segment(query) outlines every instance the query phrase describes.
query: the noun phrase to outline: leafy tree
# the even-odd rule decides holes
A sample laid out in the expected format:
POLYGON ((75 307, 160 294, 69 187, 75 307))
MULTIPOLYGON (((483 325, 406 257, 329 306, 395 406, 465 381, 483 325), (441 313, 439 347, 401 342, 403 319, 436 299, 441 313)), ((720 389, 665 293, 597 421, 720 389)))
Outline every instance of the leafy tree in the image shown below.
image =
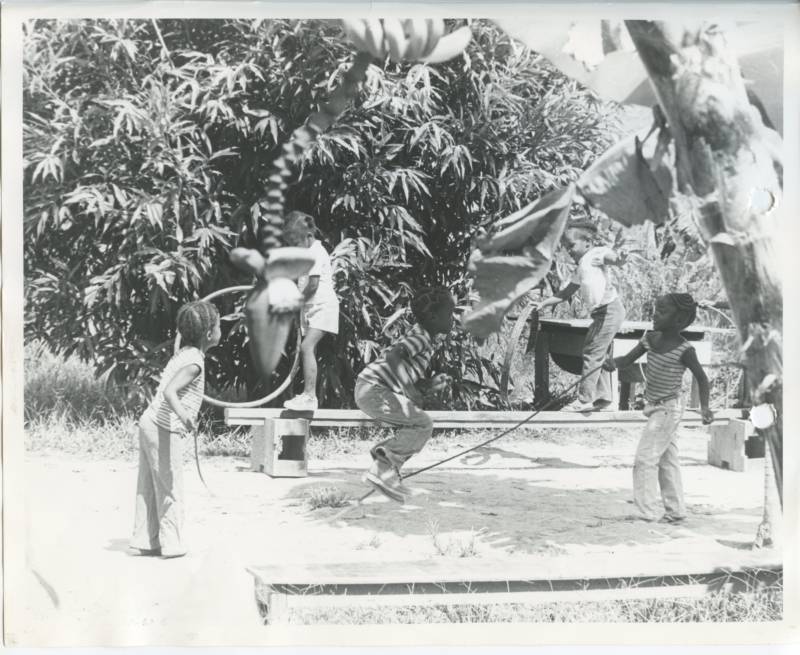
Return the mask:
MULTIPOLYGON (((26 336, 44 338, 56 349, 90 360, 110 379, 137 384, 151 380, 172 348, 174 315, 182 303, 223 287, 250 282, 228 264, 228 250, 239 245, 253 246, 260 218, 257 203, 269 167, 285 137, 327 98, 353 54, 336 23, 327 21, 173 20, 34 21, 26 25, 24 97, 26 336)), ((321 350, 321 394, 327 405, 347 405, 356 373, 409 322, 407 307, 413 288, 425 284, 448 284, 461 305, 467 305, 471 287, 465 264, 475 230, 573 178, 606 147, 613 112, 532 52, 517 46, 489 23, 475 22, 473 40, 465 56, 442 65, 372 65, 359 101, 309 149, 287 198, 287 209, 303 209, 316 217, 325 243, 333 252, 336 280, 342 302, 341 334, 321 350)), ((498 369, 465 335, 455 335, 438 358, 456 380, 456 398, 463 406, 490 400, 498 369)), ((235 296, 222 300, 227 335, 209 365, 210 381, 219 389, 231 387, 255 394, 259 386, 249 362, 235 296)))

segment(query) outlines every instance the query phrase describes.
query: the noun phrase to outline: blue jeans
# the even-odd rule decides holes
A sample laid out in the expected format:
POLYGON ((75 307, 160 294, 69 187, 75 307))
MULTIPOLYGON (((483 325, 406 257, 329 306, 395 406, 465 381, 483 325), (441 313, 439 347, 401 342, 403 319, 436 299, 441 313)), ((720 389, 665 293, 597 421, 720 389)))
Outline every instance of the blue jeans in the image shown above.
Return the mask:
POLYGON ((667 514, 670 518, 681 518, 685 516, 684 499, 678 453, 678 429, 683 410, 680 402, 675 398, 655 404, 647 404, 644 413, 648 420, 637 447, 633 470, 633 480, 634 502, 643 517, 649 520, 658 520, 662 513, 659 501, 659 494, 667 514))
POLYGON ((395 435, 375 445, 371 451, 381 447, 388 461, 398 469, 413 455, 420 452, 431 436, 433 427, 432 421, 428 414, 414 404, 410 399, 383 386, 358 379, 355 388, 355 398, 357 406, 365 413, 381 423, 394 427, 399 428, 395 435))
MULTIPOLYGON (((600 306, 591 312, 592 322, 588 330, 583 346, 582 359, 582 375, 599 367, 612 352, 613 341, 625 318, 625 310, 619 297, 606 305, 600 306)), ((598 369, 588 375, 580 384, 578 390, 578 400, 582 403, 592 404, 597 401, 611 401, 612 397, 611 380, 611 373, 598 369)))

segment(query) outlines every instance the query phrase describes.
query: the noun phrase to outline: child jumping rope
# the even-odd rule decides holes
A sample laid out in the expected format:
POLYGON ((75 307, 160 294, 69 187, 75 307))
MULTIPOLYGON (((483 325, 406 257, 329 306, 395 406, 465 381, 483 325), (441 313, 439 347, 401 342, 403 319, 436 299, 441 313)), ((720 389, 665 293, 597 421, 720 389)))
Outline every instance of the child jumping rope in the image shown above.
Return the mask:
POLYGON ((618 293, 609 277, 606 269, 607 265, 622 265, 626 260, 625 254, 616 252, 608 247, 595 245, 596 227, 588 222, 574 222, 564 233, 563 242, 567 251, 577 265, 575 273, 568 284, 551 297, 536 304, 539 310, 555 305, 570 298, 576 291, 580 291, 583 302, 592 319, 582 348, 582 380, 578 387, 578 399, 562 409, 574 411, 588 411, 605 409, 611 404, 612 394, 610 374, 599 369, 610 353, 614 338, 625 318, 625 310, 618 293))
POLYGON ((683 293, 671 293, 658 298, 655 305, 653 327, 627 355, 606 361, 604 368, 610 371, 630 365, 646 353, 645 382, 645 415, 648 419, 636 451, 633 473, 633 488, 634 502, 643 519, 651 521, 678 522, 686 518, 678 454, 678 427, 684 409, 681 396, 683 374, 688 367, 698 384, 703 424, 710 424, 714 418, 709 406, 709 385, 707 377, 697 358, 696 350, 679 334, 695 320, 697 306, 691 295, 683 293), (663 515, 658 501, 659 487, 665 510, 663 515))
POLYGON ((165 558, 181 557, 187 553, 182 536, 184 516, 181 437, 187 432, 194 432, 204 390, 204 355, 207 349, 217 344, 220 339, 220 318, 217 309, 209 302, 192 302, 182 307, 177 316, 177 326, 183 346, 166 364, 154 398, 139 420, 139 465, 135 513, 134 534, 129 545, 144 555, 159 555, 165 558))
POLYGON ((304 387, 302 392, 284 403, 284 407, 298 411, 316 410, 318 406, 316 390, 318 371, 316 357, 316 348, 321 339, 327 334, 338 334, 339 310, 339 302, 333 284, 333 274, 330 256, 321 243, 315 236, 317 229, 311 216, 298 211, 292 211, 287 216, 284 237, 288 245, 308 248, 314 256, 315 262, 309 273, 298 281, 298 286, 302 292, 305 304, 301 312, 301 329, 304 334, 300 345, 304 380, 304 387))
POLYGON ((432 420, 423 409, 423 396, 415 386, 426 374, 433 352, 435 335, 448 333, 452 328, 455 303, 449 291, 441 286, 419 290, 410 304, 416 323, 402 338, 362 371, 356 382, 355 399, 358 407, 375 420, 400 428, 395 435, 375 445, 370 452, 374 462, 363 478, 379 491, 393 500, 401 502, 408 491, 400 482, 400 469, 407 460, 422 449, 432 434, 432 420))

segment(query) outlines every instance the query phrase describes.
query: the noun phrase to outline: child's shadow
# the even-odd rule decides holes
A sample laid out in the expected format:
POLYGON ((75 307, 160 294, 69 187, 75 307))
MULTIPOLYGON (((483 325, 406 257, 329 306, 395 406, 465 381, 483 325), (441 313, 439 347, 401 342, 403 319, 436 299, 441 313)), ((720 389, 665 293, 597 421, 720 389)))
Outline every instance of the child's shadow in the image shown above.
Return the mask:
POLYGON ((482 447, 477 450, 463 456, 461 460, 464 464, 474 466, 480 466, 488 463, 492 456, 495 455, 505 459, 522 459, 543 468, 599 468, 599 465, 585 465, 566 461, 559 458, 549 457, 545 458, 541 457, 531 457, 496 447, 482 447))

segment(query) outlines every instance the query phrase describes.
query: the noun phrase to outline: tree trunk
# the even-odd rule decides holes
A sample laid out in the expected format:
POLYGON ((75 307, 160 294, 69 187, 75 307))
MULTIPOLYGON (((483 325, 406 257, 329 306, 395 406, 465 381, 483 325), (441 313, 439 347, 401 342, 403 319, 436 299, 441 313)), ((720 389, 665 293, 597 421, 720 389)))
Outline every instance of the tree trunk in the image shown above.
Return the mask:
MULTIPOLYGON (((627 27, 646 68, 676 147, 677 201, 683 211, 689 211, 710 249, 723 282, 742 341, 745 364, 751 390, 756 388, 769 373, 782 379, 782 292, 778 241, 780 237, 779 213, 781 190, 767 133, 758 111, 750 104, 735 57, 728 48, 723 34, 714 26, 689 27, 650 21, 626 21, 627 27), (771 199, 769 207, 760 200, 771 199)), ((770 399, 777 411, 777 422, 765 431, 779 495, 782 504, 782 396, 778 392, 770 399)))

